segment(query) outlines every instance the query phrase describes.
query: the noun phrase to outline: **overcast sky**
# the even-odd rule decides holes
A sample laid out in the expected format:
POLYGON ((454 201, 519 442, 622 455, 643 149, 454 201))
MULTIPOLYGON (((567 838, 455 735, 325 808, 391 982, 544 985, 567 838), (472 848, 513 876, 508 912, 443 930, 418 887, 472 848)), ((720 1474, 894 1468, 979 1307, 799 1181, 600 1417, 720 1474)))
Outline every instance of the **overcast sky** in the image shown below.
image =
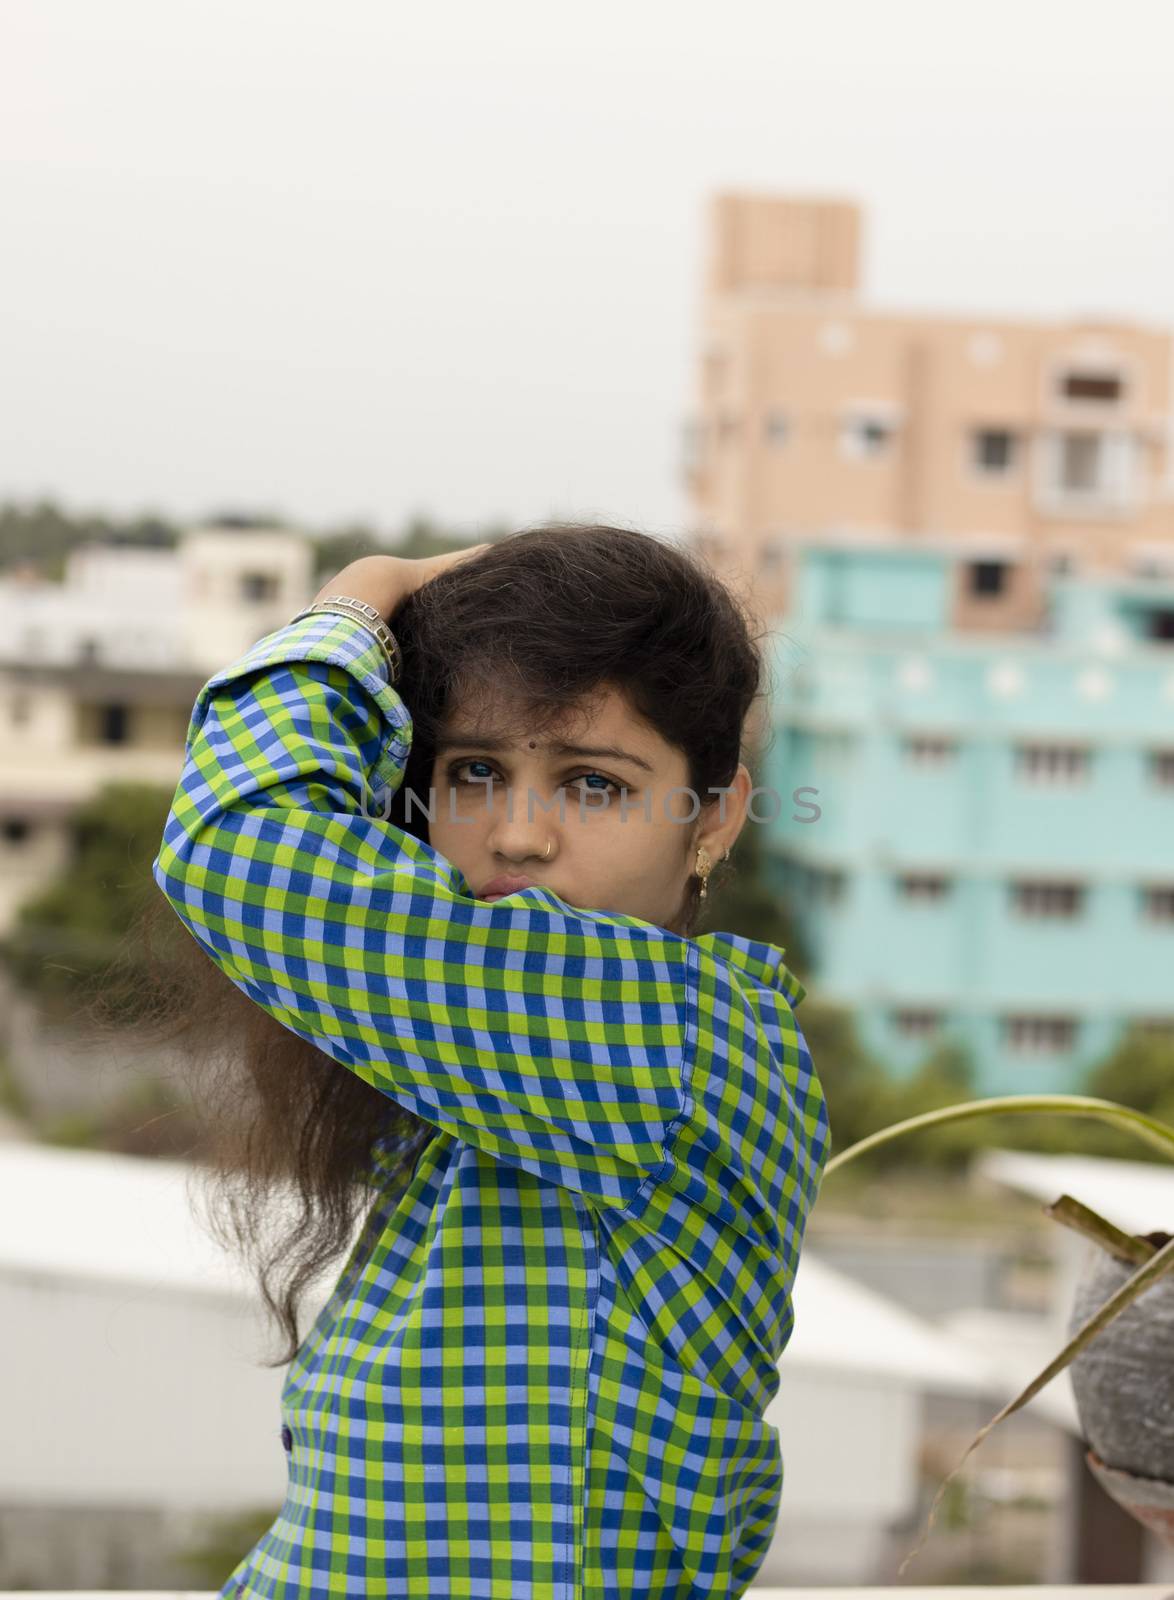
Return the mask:
POLYGON ((422 511, 472 530, 491 517, 519 526, 549 515, 601 517, 668 532, 683 524, 679 430, 691 397, 708 194, 722 187, 856 198, 865 206, 865 296, 876 307, 1059 316, 1094 312, 1174 326, 1174 7, 1169 0, 985 0, 979 7, 931 0, 595 0, 589 8, 526 0, 328 0, 0 0, 0 498, 53 494, 71 508, 195 516, 218 507, 270 508, 312 525, 360 517, 389 528, 422 511))

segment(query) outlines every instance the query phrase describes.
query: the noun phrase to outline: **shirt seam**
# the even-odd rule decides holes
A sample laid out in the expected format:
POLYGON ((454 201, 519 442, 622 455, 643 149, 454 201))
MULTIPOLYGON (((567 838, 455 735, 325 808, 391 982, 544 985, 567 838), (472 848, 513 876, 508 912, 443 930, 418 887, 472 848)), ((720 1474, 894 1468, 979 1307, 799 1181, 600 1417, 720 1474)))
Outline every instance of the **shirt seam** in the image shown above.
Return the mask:
POLYGON ((591 1379, 595 1348, 598 1312, 601 1245, 596 1217, 590 1206, 584 1202, 588 1223, 588 1248, 590 1259, 588 1278, 587 1316, 584 1320, 586 1333, 585 1392, 580 1426, 582 1473, 579 1500, 580 1520, 578 1557, 572 1571, 572 1600, 583 1600, 586 1585, 588 1508, 590 1478, 589 1461, 593 1432, 591 1379))
POLYGON ((694 941, 687 941, 686 950, 687 957, 684 1006, 685 1018, 680 1079, 682 1105, 665 1130, 662 1146, 663 1159, 660 1165, 643 1180, 631 1202, 621 1210, 631 1213, 638 1202, 650 1198, 653 1188, 670 1175, 675 1166, 672 1148, 681 1129, 692 1117, 694 1106, 692 1083, 698 1035, 697 1012, 697 995, 700 979, 700 951, 694 941))

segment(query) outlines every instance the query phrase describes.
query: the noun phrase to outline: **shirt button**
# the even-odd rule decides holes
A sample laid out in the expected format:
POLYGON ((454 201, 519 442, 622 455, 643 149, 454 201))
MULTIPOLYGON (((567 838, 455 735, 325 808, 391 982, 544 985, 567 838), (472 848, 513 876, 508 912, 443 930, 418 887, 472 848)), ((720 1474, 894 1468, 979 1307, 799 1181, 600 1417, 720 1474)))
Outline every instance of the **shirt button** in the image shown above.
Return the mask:
POLYGON ((292 1433, 288 1425, 283 1425, 281 1431, 281 1439, 283 1447, 287 1452, 291 1451, 293 1442, 292 1433))

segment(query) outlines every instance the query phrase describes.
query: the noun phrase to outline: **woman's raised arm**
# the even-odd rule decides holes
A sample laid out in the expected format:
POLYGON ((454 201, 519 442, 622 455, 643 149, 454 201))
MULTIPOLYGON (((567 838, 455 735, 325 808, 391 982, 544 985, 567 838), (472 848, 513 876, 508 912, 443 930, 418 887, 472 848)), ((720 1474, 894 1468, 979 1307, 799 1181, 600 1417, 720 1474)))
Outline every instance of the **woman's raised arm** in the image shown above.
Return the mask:
POLYGON ((196 940, 234 983, 280 1022, 421 1118, 497 1157, 608 1205, 625 1206, 672 1164, 669 1149, 686 1107, 687 1068, 697 1039, 697 944, 635 918, 573 908, 544 887, 529 887, 492 902, 476 900, 459 870, 430 846, 380 816, 402 779, 412 733, 410 711, 390 681, 381 651, 360 621, 317 612, 266 635, 202 687, 190 720, 182 772, 153 869, 156 882, 196 940))

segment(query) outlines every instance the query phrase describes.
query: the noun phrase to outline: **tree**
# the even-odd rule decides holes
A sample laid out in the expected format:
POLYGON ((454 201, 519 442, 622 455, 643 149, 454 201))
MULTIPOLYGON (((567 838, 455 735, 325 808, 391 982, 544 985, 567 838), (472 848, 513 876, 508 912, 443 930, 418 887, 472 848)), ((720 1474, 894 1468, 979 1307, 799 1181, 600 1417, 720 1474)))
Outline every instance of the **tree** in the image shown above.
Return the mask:
POLYGON ((441 525, 425 514, 417 513, 409 521, 404 531, 391 548, 391 553, 410 559, 420 559, 447 553, 501 537, 508 529, 502 524, 489 524, 479 530, 464 532, 441 525))
POLYGON ((764 851, 758 825, 748 819, 731 851, 729 876, 719 883, 715 871, 715 880, 699 917, 698 932, 727 931, 780 946, 786 953, 786 964, 800 977, 800 969, 807 967, 808 956, 786 904, 768 884, 764 851))
POLYGON ((31 562, 45 576, 59 582, 63 576, 66 558, 76 547, 90 542, 139 545, 151 548, 173 548, 179 537, 179 529, 164 517, 151 513, 120 519, 98 515, 66 512, 52 500, 46 499, 26 505, 10 501, 0 505, 0 570, 31 562))
POLYGON ((386 544, 369 525, 356 523, 346 525, 315 537, 313 541, 315 550, 315 580, 319 587, 352 561, 374 554, 390 553, 386 544))
POLYGON ((1135 1027, 1126 1029, 1115 1047, 1087 1076, 1084 1092, 1092 1096, 1119 1101, 1168 1123, 1174 1124, 1174 1034, 1146 1031, 1135 1027))
POLYGON ((15 979, 47 1009, 61 1014, 72 1009, 81 994, 119 953, 120 947, 147 899, 157 893, 150 866, 158 849, 173 792, 154 785, 113 782, 77 810, 71 820, 69 859, 56 879, 19 909, 3 950, 15 979))

